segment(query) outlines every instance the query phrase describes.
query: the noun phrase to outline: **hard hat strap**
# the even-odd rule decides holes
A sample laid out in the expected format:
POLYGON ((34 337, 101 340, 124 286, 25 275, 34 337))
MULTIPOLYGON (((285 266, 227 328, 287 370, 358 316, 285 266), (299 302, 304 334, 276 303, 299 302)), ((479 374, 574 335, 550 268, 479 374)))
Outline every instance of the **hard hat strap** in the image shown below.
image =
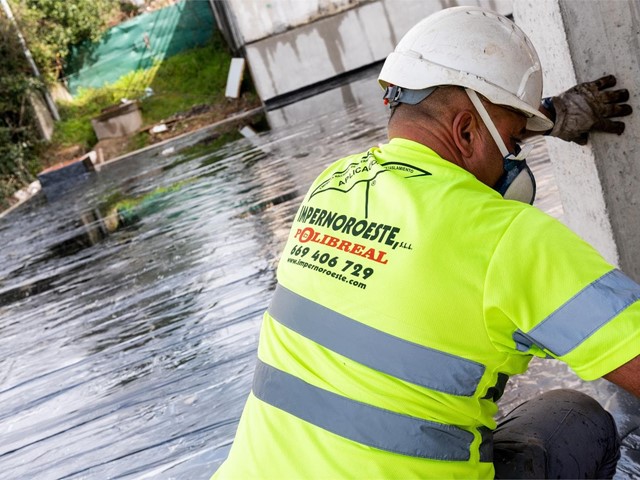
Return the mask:
POLYGON ((465 91, 473 104, 495 142, 503 157, 509 156, 510 154, 495 125, 486 109, 479 98, 476 92, 466 87, 465 91))

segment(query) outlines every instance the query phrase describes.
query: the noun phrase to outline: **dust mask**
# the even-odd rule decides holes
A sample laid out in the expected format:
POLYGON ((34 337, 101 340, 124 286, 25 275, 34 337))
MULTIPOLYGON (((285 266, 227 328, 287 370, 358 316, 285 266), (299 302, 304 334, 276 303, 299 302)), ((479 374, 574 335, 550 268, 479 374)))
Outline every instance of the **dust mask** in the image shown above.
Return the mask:
POLYGON ((506 199, 517 200, 525 203, 532 204, 534 200, 536 191, 536 186, 534 176, 526 163, 526 158, 531 152, 533 145, 526 145, 522 147, 517 146, 514 153, 509 152, 488 113, 475 91, 465 88, 466 92, 486 126, 500 151, 503 156, 503 174, 493 188, 501 194, 506 199))

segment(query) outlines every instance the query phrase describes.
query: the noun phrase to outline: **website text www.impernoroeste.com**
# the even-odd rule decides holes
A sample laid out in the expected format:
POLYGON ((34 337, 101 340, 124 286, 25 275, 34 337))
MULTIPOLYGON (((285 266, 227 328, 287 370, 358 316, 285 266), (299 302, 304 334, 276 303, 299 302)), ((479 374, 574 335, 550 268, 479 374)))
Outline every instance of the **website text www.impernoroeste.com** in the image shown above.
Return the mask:
POLYGON ((321 265, 304 260, 300 257, 305 257, 310 251, 310 247, 295 246, 290 253, 297 258, 288 257, 287 262, 312 270, 361 289, 366 289, 366 283, 351 277, 359 277, 365 280, 371 276, 374 272, 373 268, 364 266, 350 260, 342 260, 337 256, 332 256, 326 252, 321 253, 318 249, 308 258, 321 265))

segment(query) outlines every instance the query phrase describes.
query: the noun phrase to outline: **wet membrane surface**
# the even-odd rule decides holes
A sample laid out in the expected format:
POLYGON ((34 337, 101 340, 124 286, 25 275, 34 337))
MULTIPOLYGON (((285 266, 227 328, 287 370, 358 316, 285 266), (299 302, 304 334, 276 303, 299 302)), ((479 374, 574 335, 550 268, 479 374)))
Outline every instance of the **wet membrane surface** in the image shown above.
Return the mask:
MULTIPOLYGON (((385 139, 385 119, 376 112, 354 107, 302 122, 220 148, 203 143, 183 151, 189 140, 177 141, 172 155, 152 154, 109 164, 66 196, 49 202, 42 194, 0 220, 0 424, 2 479, 208 478, 226 455, 251 381, 260 322, 275 284, 275 267, 292 218, 310 182, 322 168, 338 157, 364 150, 385 139), (110 209, 116 204, 122 209, 117 229, 110 221, 110 209)), ((585 384, 558 362, 534 360, 529 374, 512 379, 501 403, 501 414, 535 393, 559 387, 577 388, 594 396, 613 413, 626 440, 617 478, 640 477, 640 403, 604 380, 585 384)), ((558 218, 563 215, 543 145, 540 141, 532 166, 538 177, 538 206, 558 218)))

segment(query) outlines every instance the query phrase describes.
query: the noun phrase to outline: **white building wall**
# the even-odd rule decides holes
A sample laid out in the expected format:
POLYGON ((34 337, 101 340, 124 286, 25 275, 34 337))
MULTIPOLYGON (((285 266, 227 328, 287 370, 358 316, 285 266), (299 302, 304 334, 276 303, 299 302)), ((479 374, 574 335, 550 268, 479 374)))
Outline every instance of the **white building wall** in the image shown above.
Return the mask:
POLYGON ((543 66, 546 95, 553 95, 581 82, 594 80, 606 74, 615 74, 618 80, 618 88, 628 88, 631 94, 630 103, 636 112, 625 120, 626 130, 622 136, 598 133, 592 135, 589 143, 584 147, 554 139, 548 139, 548 146, 568 225, 603 254, 610 261, 635 279, 640 280, 640 134, 640 22, 640 4, 635 0, 595 0, 587 1, 565 0, 516 0, 513 15, 530 37, 539 53, 543 66))

